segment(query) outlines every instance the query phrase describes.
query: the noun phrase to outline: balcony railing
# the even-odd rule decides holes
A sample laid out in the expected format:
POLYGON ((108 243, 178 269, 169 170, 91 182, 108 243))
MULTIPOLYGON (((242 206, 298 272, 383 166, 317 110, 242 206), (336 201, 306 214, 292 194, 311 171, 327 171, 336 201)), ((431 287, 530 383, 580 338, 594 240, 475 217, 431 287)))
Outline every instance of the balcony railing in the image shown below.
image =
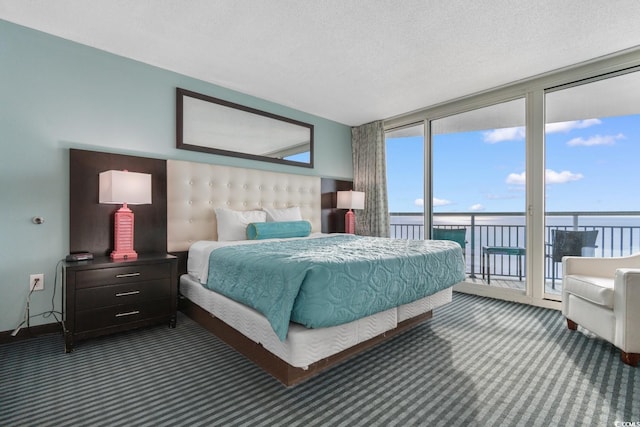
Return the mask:
MULTIPOLYGON (((433 213, 433 226, 441 228, 465 228, 467 241, 465 251, 467 273, 471 278, 481 273, 481 250, 483 246, 526 247, 525 224, 525 215, 521 213, 475 213, 433 213)), ((598 230, 595 256, 606 257, 628 255, 640 251, 640 212, 562 212, 546 213, 545 242, 551 243, 552 230, 598 230)), ((413 239, 425 239, 424 217, 419 213, 390 213, 392 238, 413 239)), ((491 276, 518 277, 517 257, 505 255, 492 255, 491 264, 491 276)), ((561 277, 561 265, 547 258, 545 276, 551 279, 553 267, 556 269, 555 277, 561 277)))

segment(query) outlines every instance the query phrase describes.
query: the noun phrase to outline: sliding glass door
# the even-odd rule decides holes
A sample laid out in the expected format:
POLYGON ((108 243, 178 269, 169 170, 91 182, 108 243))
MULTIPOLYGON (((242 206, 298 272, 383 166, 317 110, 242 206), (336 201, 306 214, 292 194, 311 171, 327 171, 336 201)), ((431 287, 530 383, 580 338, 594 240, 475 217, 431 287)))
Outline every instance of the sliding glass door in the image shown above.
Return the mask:
POLYGON ((526 197, 525 187, 526 177, 525 171, 526 155, 525 98, 520 98, 431 121, 431 141, 432 163, 431 168, 432 190, 431 207, 434 238, 451 236, 454 232, 463 233, 468 277, 467 282, 500 290, 524 293, 526 289, 526 219, 525 215, 526 197))
POLYGON ((526 276, 525 163, 525 99, 517 99, 430 121, 430 138, 425 139, 423 122, 388 131, 386 137, 387 176, 392 238, 409 239, 445 239, 457 241, 463 247, 466 263, 467 282, 503 291, 524 293, 526 286, 526 276))
POLYGON ((550 90, 545 93, 545 239, 546 243, 545 276, 545 297, 559 300, 562 286, 562 256, 569 255, 606 257, 624 255, 640 251, 640 169, 637 165, 640 154, 640 71, 591 80, 550 90), (568 241, 580 244, 561 244, 568 241))

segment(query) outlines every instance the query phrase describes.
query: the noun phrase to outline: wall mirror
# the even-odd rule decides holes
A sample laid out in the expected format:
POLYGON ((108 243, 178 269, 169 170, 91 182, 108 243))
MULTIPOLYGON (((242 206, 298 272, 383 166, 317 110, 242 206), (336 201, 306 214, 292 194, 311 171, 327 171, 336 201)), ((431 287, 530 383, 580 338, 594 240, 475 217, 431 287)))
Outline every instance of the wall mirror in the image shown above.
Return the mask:
POLYGON ((176 108, 177 116, 177 148, 189 150, 313 168, 313 147, 314 129, 313 125, 212 97, 183 89, 177 88, 176 108))

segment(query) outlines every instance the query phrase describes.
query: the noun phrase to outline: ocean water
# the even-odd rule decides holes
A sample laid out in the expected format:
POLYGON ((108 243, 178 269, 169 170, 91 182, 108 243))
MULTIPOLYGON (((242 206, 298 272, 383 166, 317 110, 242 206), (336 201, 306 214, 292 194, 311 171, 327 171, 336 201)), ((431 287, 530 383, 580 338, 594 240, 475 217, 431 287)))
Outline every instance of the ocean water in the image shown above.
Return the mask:
MULTIPOLYGON (((580 227, 584 227, 595 226, 600 227, 605 226, 612 227, 640 227, 640 215, 590 216, 577 216, 577 222, 580 227)), ((525 225, 525 215, 507 215, 503 216, 498 214, 482 215, 475 214, 475 225, 525 225)), ((457 215, 436 214, 434 217, 434 225, 440 225, 444 226, 455 225, 471 226, 471 215, 457 215)), ((554 215, 546 217, 546 225, 557 227, 568 227, 572 226, 575 218, 570 215, 566 215, 558 216, 554 215)), ((424 220, 422 214, 394 216, 392 213, 391 218, 391 224, 423 224, 424 220)))
MULTIPOLYGON (((436 214, 434 218, 434 226, 457 228, 467 228, 467 245, 466 249, 467 271, 479 272, 481 267, 481 246, 503 246, 526 247, 525 215, 474 214, 474 227, 471 227, 472 221, 471 215, 456 215, 436 214)), ((545 240, 551 248, 551 230, 555 228, 586 230, 598 230, 598 236, 594 255, 600 257, 620 256, 640 252, 640 215, 629 215, 577 216, 568 215, 564 216, 546 216, 545 240)), ((424 239, 424 221, 422 215, 407 215, 397 216, 391 215, 391 237, 397 238, 424 239)), ((505 256, 499 259, 498 269, 507 275, 515 275, 517 258, 505 256)))

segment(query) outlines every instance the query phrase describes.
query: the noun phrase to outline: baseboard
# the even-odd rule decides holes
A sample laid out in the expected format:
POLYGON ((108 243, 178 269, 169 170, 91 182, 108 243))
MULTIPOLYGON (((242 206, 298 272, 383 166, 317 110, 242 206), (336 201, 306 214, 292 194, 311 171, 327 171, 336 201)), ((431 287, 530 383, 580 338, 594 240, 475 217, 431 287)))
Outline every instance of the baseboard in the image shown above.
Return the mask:
POLYGON ((57 333, 62 333, 62 328, 59 323, 50 323, 47 324, 21 328, 16 336, 12 336, 13 330, 0 332, 0 344, 8 343, 26 339, 34 338, 39 336, 57 333))

